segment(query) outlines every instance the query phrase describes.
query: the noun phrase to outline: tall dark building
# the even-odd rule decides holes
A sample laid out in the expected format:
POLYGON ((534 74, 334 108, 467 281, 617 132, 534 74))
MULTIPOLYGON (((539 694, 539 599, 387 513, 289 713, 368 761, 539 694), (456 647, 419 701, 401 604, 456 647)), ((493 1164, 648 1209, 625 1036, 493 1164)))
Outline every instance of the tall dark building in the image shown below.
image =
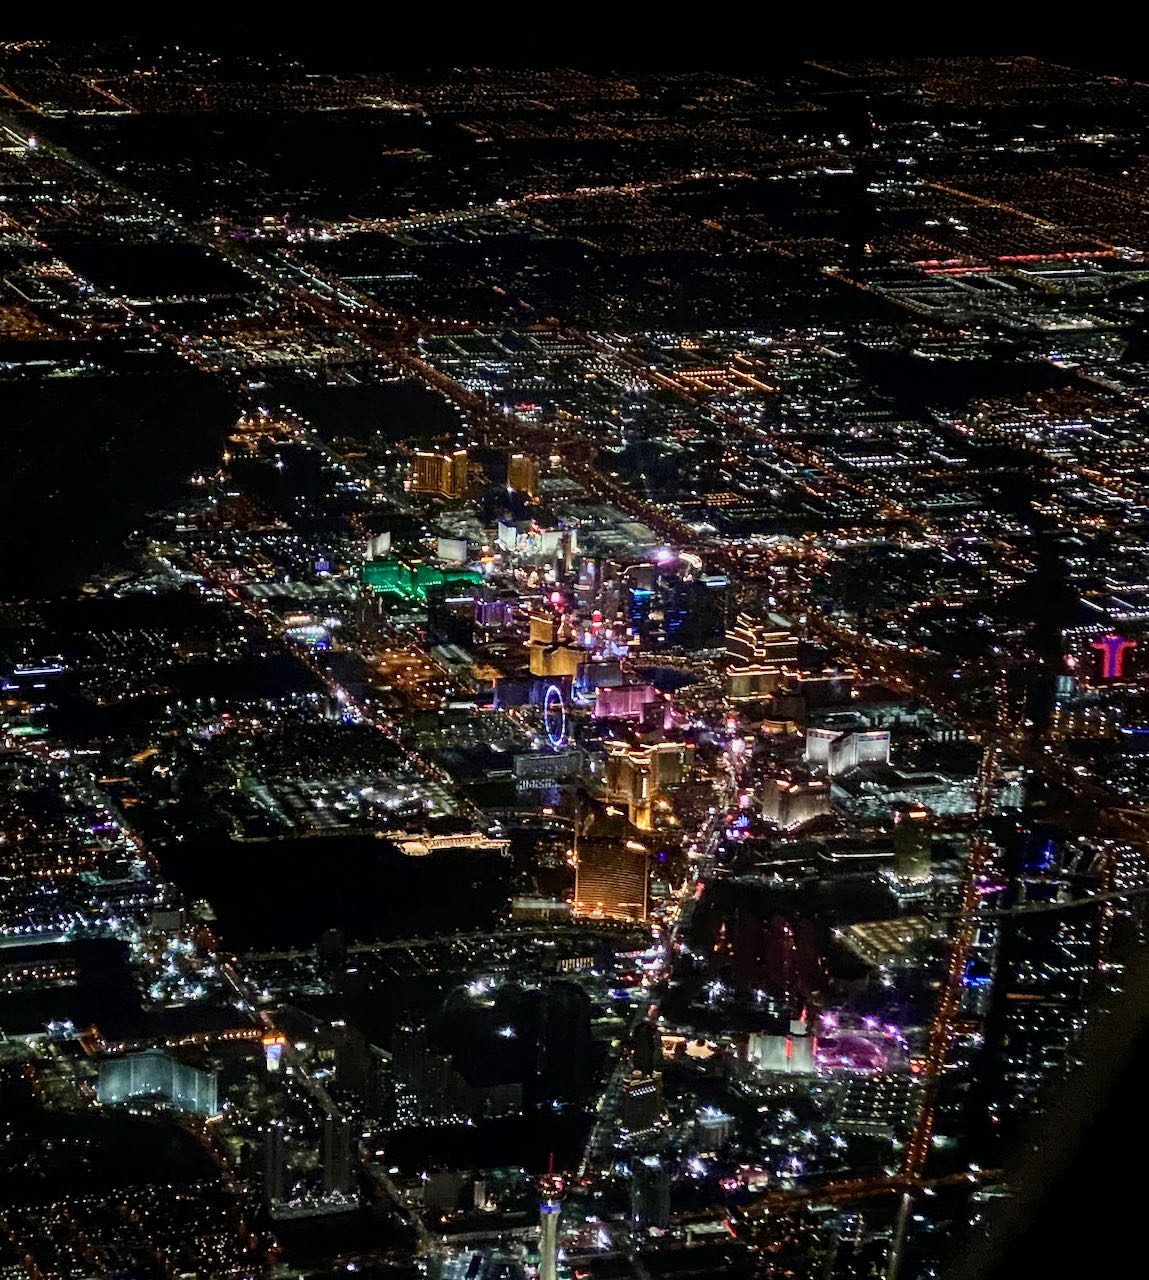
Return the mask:
POLYGON ((400 1112, 404 1115, 438 1115, 448 1108, 452 1092, 452 1071, 450 1057, 439 1052, 431 1045, 426 1028, 420 1024, 403 1024, 395 1028, 392 1041, 394 1074, 396 1078, 400 1112))
POLYGON ((653 1072, 649 1076, 635 1070, 622 1084, 620 1098, 620 1122, 624 1137, 629 1140, 640 1139, 650 1134, 657 1128, 663 1112, 662 1081, 661 1073, 653 1072))
POLYGON ((264 1132, 263 1148, 264 1162, 264 1196, 269 1204, 284 1203, 287 1195, 287 1154, 284 1127, 281 1121, 271 1121, 264 1132))
POLYGON ((631 1191, 631 1220, 633 1230, 643 1230, 650 1227, 666 1229, 670 1222, 670 1175, 668 1167, 653 1155, 633 1161, 631 1191))
POLYGON ((386 1125, 393 1123, 396 1116, 397 1092, 397 1079, 392 1055, 374 1047, 369 1047, 369 1067, 364 1109, 368 1115, 386 1125))
POLYGON ((325 1196, 349 1196, 354 1186, 352 1145, 352 1127, 349 1119, 327 1116, 324 1121, 322 1140, 323 1190, 325 1196))
POLYGON ((725 645, 729 590, 729 581, 723 577, 712 576, 704 578, 667 577, 660 583, 663 600, 663 631, 666 646, 688 651, 720 649, 725 645))
POLYGON ((908 883, 926 881, 931 875, 932 813, 923 805, 903 802, 893 806, 894 832, 894 871, 897 878, 908 883))
POLYGON ((651 1022, 644 1020, 636 1028, 632 1037, 631 1048, 631 1062, 633 1069, 641 1072, 645 1075, 651 1074, 662 1057, 661 1045, 657 1030, 651 1022))
POLYGON ((335 927, 330 927, 323 932, 317 943, 317 953, 321 967, 330 980, 338 985, 341 984, 347 967, 348 946, 346 937, 341 930, 335 927))
POLYGON ((428 627, 430 635, 441 643, 456 644, 467 647, 473 644, 475 627, 475 603, 472 596, 447 583, 430 587, 427 592, 427 609, 428 627))
POLYGON ((343 1022, 331 1024, 330 1035, 332 1040, 336 1083, 341 1090, 346 1092, 362 1104, 369 1091, 372 1069, 370 1050, 366 1040, 361 1032, 343 1022))
POLYGON ((538 1066, 538 1086, 542 1097, 548 1100, 560 1100, 576 1104, 584 1101, 590 1092, 593 1075, 593 1048, 590 999, 584 990, 573 982, 558 981, 548 984, 542 991, 539 1015, 538 1066))
POLYGON ((801 917, 792 918, 776 914, 766 921, 754 910, 738 906, 718 920, 710 941, 705 943, 710 949, 717 972, 740 991, 762 990, 779 1000, 799 1006, 821 985, 822 963, 818 926, 811 920, 801 917))

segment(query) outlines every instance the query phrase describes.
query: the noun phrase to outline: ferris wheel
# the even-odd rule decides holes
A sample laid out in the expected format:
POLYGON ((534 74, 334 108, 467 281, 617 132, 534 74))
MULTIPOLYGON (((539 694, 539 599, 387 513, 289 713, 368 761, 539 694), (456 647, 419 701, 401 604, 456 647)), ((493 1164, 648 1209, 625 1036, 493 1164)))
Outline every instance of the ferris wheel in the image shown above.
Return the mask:
POLYGON ((566 707, 562 691, 558 685, 552 683, 546 689, 543 702, 543 723, 547 738, 553 748, 557 750, 566 744, 568 731, 566 707))

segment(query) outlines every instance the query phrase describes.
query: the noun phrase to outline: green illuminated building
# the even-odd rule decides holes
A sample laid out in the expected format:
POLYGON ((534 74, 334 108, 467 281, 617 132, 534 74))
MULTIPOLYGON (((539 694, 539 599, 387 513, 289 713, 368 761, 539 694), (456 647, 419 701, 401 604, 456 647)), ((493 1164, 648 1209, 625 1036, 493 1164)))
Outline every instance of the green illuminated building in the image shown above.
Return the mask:
POLYGON ((429 589, 441 585, 480 585, 483 576, 474 570, 462 569, 443 569, 420 562, 409 563, 397 558, 366 561, 360 568, 360 585, 372 591, 393 593, 409 600, 425 603, 429 589))

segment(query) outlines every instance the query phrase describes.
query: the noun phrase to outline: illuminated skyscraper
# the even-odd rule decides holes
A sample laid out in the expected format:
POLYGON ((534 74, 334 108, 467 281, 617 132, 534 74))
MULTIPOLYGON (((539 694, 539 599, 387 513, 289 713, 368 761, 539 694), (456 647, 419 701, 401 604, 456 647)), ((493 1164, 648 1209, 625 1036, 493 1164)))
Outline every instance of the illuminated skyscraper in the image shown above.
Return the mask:
POLYGON ((432 494, 448 498, 457 498, 465 495, 468 484, 468 460, 466 450, 459 449, 449 453, 422 451, 416 453, 410 482, 411 488, 416 493, 432 494))
POLYGON ((527 646, 529 669, 532 675, 553 679, 563 677, 575 678, 585 652, 572 644, 571 619, 560 610, 534 610, 530 617, 530 632, 527 646))
POLYGON ((785 620, 772 614, 767 625, 742 612, 725 634, 726 655, 729 668, 738 669, 775 665, 795 662, 798 654, 798 640, 785 620))
POLYGON ((507 484, 512 488, 535 500, 538 494, 538 479, 539 473, 538 460, 530 454, 515 453, 510 456, 508 463, 507 484))
POLYGON ((607 797, 610 801, 627 804, 630 823, 641 830, 650 830, 652 826, 652 803, 681 784, 693 756, 693 744, 667 742, 635 747, 622 742, 612 741, 607 743, 606 774, 607 797))
POLYGON ((784 829, 791 829, 831 811, 831 798, 829 785, 823 780, 807 778, 787 778, 765 778, 762 788, 762 812, 764 816, 784 829))
POLYGON ((576 830, 576 875, 574 909, 576 914, 645 921, 648 912, 650 860, 646 846, 625 833, 635 830, 624 820, 609 821, 612 815, 593 814, 581 831, 576 830))
POLYGON ((648 1075, 635 1070, 622 1084, 620 1099, 620 1121, 625 1137, 632 1139, 646 1135, 654 1131, 663 1113, 662 1080, 661 1073, 656 1071, 648 1075))
POLYGON ((780 687, 785 673, 797 659, 798 640, 784 620, 772 614, 768 624, 759 622, 747 614, 739 614, 734 623, 725 629, 725 637, 728 689, 731 698, 738 699, 765 696, 780 687))
POLYGON ((808 727, 806 733, 806 762, 824 767, 831 778, 866 764, 888 764, 890 752, 890 732, 886 730, 853 730, 846 732, 831 729, 808 727))

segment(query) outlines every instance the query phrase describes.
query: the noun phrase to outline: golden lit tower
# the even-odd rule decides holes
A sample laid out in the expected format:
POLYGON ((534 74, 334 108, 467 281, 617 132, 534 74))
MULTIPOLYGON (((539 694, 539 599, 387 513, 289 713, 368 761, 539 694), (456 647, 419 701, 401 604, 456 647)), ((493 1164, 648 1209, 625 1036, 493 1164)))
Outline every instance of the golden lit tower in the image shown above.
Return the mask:
POLYGON ((466 450, 460 449, 449 454, 430 451, 418 451, 415 456, 409 485, 415 493, 433 494, 447 498, 457 498, 465 495, 468 485, 468 459, 466 450))
POLYGON ((519 453, 515 453, 510 456, 508 463, 508 485, 533 500, 538 497, 539 461, 532 455, 519 453))
POLYGON ((583 824, 576 816, 575 846, 576 878, 573 911, 577 915, 640 921, 647 919, 649 904, 650 857, 647 847, 629 834, 635 829, 617 809, 594 809, 583 824))

